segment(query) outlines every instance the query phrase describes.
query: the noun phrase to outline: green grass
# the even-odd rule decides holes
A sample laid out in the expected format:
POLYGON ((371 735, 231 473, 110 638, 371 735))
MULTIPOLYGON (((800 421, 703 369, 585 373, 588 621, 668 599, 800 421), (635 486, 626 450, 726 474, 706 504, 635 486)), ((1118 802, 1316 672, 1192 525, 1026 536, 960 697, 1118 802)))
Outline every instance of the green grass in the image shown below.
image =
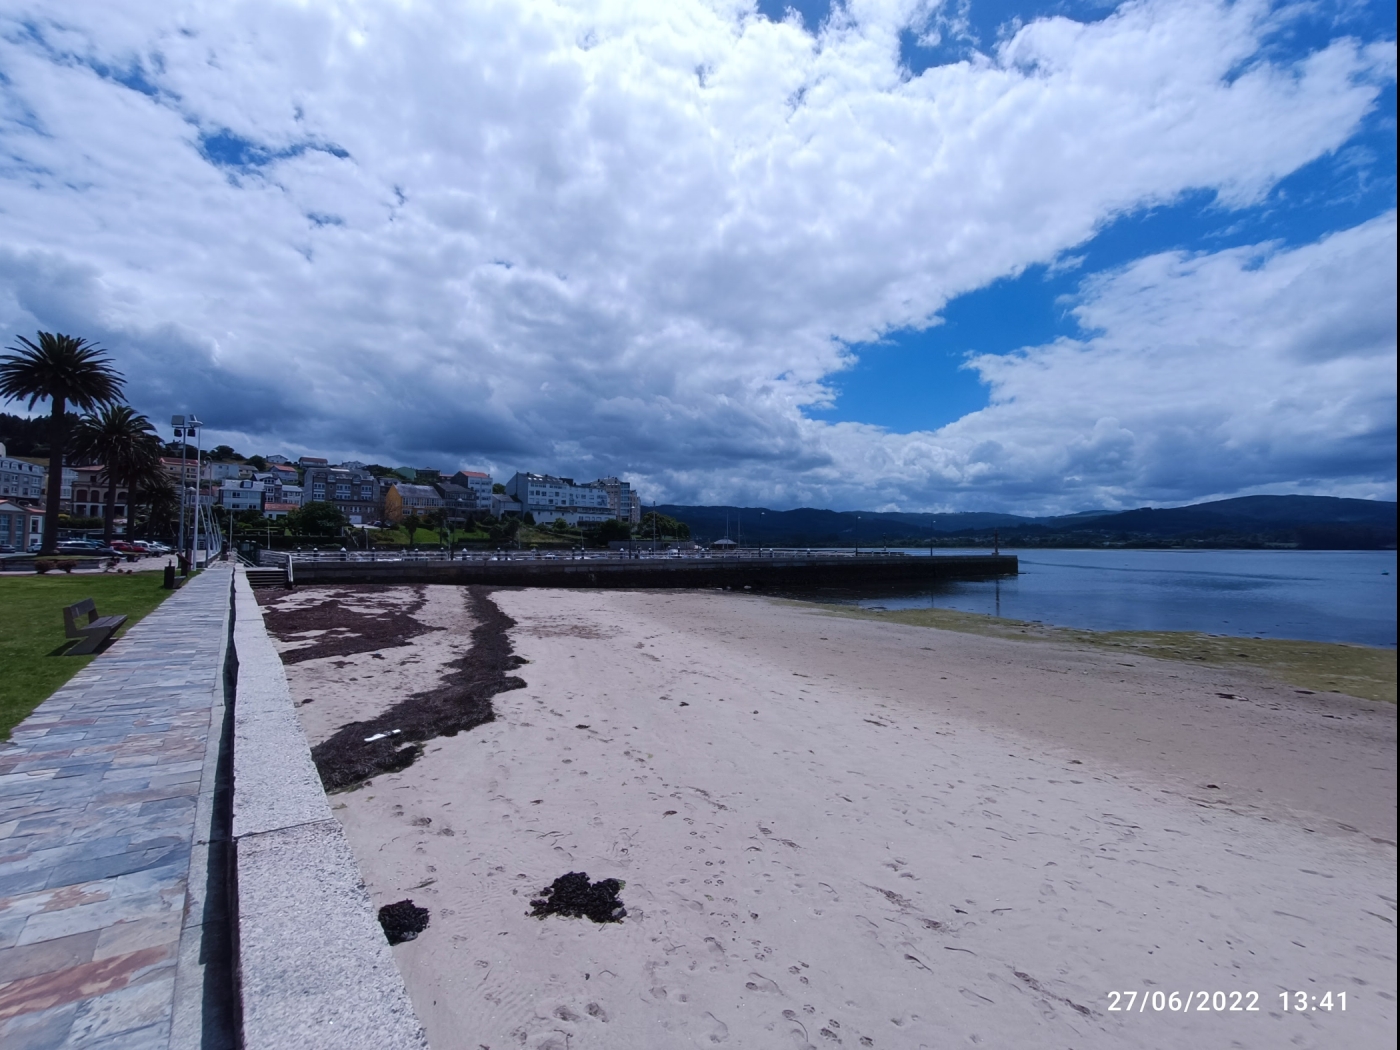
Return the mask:
POLYGON ((1209 635, 1192 632, 1097 631, 1063 628, 938 608, 884 611, 829 605, 822 607, 831 614, 1034 642, 1047 641, 1087 648, 1134 652, 1154 658, 1258 669, 1292 685, 1319 692, 1338 692, 1361 698, 1394 704, 1397 696, 1397 651, 1356 645, 1281 639, 1258 639, 1209 635))
POLYGON ((39 704, 94 658, 90 656, 61 656, 73 642, 64 635, 63 608, 85 598, 94 598, 100 615, 125 614, 129 617, 120 634, 155 608, 170 592, 163 590, 161 574, 148 572, 125 575, 52 575, 0 577, 0 739, 7 739, 11 730, 39 704))

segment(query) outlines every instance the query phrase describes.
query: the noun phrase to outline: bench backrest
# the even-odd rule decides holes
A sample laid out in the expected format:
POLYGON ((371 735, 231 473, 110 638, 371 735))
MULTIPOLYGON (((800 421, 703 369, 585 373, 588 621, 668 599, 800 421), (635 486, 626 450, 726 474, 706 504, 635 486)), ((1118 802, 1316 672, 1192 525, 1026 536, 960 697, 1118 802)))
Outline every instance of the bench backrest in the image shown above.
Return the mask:
POLYGON ((64 608, 65 627, 70 631, 76 630, 78 626, 78 617, 86 614, 88 624, 98 618, 94 599, 88 598, 75 603, 64 608))

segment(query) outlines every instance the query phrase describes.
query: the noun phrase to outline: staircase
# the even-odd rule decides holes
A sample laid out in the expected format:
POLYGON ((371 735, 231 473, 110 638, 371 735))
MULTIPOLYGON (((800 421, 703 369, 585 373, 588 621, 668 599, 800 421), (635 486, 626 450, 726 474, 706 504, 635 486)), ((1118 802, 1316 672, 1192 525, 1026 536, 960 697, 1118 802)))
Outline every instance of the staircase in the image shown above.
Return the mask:
POLYGON ((251 587, 255 588, 272 587, 286 587, 287 581, 285 569, 280 567, 249 567, 245 570, 247 579, 251 587))

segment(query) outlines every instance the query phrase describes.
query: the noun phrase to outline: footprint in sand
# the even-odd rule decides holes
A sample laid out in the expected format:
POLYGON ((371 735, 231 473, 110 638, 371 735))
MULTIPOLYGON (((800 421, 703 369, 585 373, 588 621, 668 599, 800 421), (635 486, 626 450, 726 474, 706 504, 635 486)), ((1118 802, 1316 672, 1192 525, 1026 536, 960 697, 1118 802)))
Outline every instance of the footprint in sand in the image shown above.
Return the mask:
POLYGON ((707 1012, 704 1016, 707 1022, 708 1029, 707 1038, 710 1043, 719 1044, 727 1041, 729 1033, 728 1026, 717 1018, 711 1013, 707 1012))
POLYGON ((773 981, 759 974, 751 972, 745 986, 747 990, 775 994, 782 994, 778 985, 773 981))

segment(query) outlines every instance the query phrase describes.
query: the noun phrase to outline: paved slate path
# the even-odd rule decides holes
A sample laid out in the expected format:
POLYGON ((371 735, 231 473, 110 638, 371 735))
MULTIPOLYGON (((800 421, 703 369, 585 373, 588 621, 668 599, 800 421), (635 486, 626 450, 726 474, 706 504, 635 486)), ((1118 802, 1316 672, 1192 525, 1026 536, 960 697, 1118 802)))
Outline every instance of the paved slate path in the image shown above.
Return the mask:
POLYGON ((0 748, 0 1046, 8 1050, 71 1048, 142 1050, 198 1043, 199 1005, 182 1008, 186 1018, 194 1010, 194 1036, 181 1035, 181 1000, 201 1000, 200 931, 205 918, 203 870, 224 701, 222 668, 229 630, 231 568, 218 565, 195 578, 35 710, 0 748))

